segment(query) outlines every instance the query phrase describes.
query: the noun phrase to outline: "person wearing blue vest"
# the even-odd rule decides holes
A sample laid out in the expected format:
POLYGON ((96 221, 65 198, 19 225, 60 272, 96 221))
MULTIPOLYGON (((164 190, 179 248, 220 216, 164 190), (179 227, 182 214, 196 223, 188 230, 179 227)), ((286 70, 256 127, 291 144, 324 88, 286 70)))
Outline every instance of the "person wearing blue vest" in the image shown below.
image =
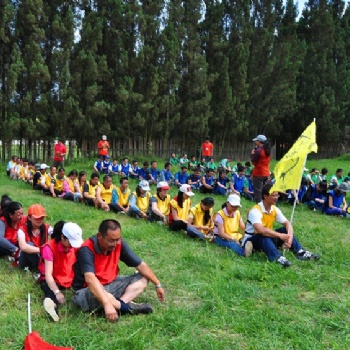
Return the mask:
POLYGON ((215 183, 215 179, 213 175, 214 174, 214 170, 210 168, 207 168, 205 175, 202 176, 201 181, 200 192, 205 193, 212 193, 214 189, 215 183))
POLYGON ((108 174, 112 176, 118 175, 119 173, 119 165, 117 159, 113 159, 112 164, 110 164, 108 174))
POLYGON ((230 185, 231 192, 238 195, 242 195, 243 193, 244 183, 246 179, 245 174, 245 168, 244 166, 240 166, 237 168, 237 172, 232 174, 230 185))
POLYGON ((323 207, 325 202, 327 187, 327 182, 325 181, 321 181, 320 183, 316 184, 311 184, 308 188, 302 199, 303 203, 307 205, 311 210, 322 210, 323 207))
POLYGON ((183 184, 187 184, 188 180, 188 175, 187 170, 188 170, 186 166, 182 166, 180 171, 175 174, 175 184, 179 187, 183 184))
POLYGON ((131 166, 128 161, 128 158, 126 157, 124 158, 123 158, 122 162, 119 166, 119 173, 120 173, 122 177, 126 177, 129 178, 129 176, 134 175, 132 176, 137 176, 138 174, 133 171, 131 166))
POLYGON ((151 163, 150 174, 150 181, 149 179, 150 184, 157 184, 158 181, 160 176, 160 172, 157 168, 157 163, 156 161, 152 161, 151 163))
POLYGON ((229 180, 226 174, 226 171, 222 170, 223 171, 219 171, 219 175, 217 179, 216 178, 215 186, 213 192, 213 194, 220 194, 225 196, 226 195, 228 190, 227 185, 229 182, 229 180))
POLYGON ((172 166, 170 162, 166 162, 168 163, 165 163, 164 168, 161 172, 160 175, 160 181, 166 181, 168 184, 169 185, 173 183, 174 181, 174 176, 171 171, 172 166))
POLYGON ((133 160, 132 162, 130 175, 128 176, 132 179, 138 179, 139 177, 139 173, 140 167, 138 166, 138 162, 137 160, 133 160))
POLYGON ((103 160, 103 156, 99 156, 95 163, 94 164, 93 171, 98 173, 102 173, 103 160))
POLYGON ((326 215, 331 215, 346 216, 347 203, 345 198, 346 194, 346 193, 350 191, 349 185, 346 183, 341 183, 341 184, 328 192, 324 206, 323 211, 326 215))
POLYGON ((109 168, 111 164, 110 161, 110 157, 107 155, 106 155, 103 161, 102 166, 102 173, 104 174, 108 174, 109 172, 109 168))
POLYGON ((138 176, 139 176, 139 180, 147 180, 147 181, 151 180, 150 175, 149 164, 146 160, 143 164, 143 167, 139 169, 138 176))

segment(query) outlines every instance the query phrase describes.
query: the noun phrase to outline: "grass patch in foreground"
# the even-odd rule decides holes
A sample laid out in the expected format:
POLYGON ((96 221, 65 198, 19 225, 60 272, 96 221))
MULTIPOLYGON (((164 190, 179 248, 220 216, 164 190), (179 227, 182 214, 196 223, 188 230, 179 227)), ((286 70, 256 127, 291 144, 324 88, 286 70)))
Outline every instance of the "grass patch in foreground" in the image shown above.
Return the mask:
MULTIPOLYGON (((123 236, 138 255, 148 263, 159 277, 166 290, 166 301, 162 304, 158 302, 152 285, 137 300, 150 302, 156 311, 150 316, 123 317, 118 323, 110 324, 102 317, 80 312, 70 301, 60 309, 60 322, 55 324, 49 320, 42 306, 42 293, 30 274, 15 269, 4 259, 0 259, 0 336, 1 340, 0 349, 22 349, 24 339, 27 333, 27 293, 31 292, 33 329, 37 330, 46 341, 57 345, 74 346, 75 350, 95 349, 234 349, 350 349, 350 307, 349 248, 350 239, 349 220, 327 217, 319 213, 310 212, 303 206, 299 206, 294 216, 295 233, 304 247, 322 255, 319 262, 303 262, 296 260, 288 251, 287 256, 293 263, 291 268, 285 269, 274 263, 269 263, 262 253, 255 254, 249 259, 240 258, 233 253, 215 245, 191 240, 179 233, 173 233, 160 226, 130 219, 121 215, 117 216, 122 225, 123 236)), ((77 222, 83 229, 85 239, 95 233, 101 220, 109 217, 116 218, 115 214, 107 213, 77 204, 50 198, 32 190, 27 185, 9 180, 5 175, 1 175, 2 185, 0 194, 7 193, 14 199, 21 202, 26 210, 34 202, 42 203, 47 210, 49 223, 53 224, 60 219, 77 222)), ((243 201, 242 213, 245 218, 251 203, 243 201)), ((128 274, 134 272, 121 263, 121 274, 128 274)), ((291 207, 281 206, 286 217, 290 217, 291 207)), ((329 168, 342 167, 342 163, 333 160, 329 168)), ((217 210, 224 199, 215 197, 217 210)), ((203 196, 197 194, 192 201, 197 204, 203 196)), ((327 167, 327 161, 317 162, 327 167)), ((67 295, 70 300, 72 293, 68 291, 67 295)))

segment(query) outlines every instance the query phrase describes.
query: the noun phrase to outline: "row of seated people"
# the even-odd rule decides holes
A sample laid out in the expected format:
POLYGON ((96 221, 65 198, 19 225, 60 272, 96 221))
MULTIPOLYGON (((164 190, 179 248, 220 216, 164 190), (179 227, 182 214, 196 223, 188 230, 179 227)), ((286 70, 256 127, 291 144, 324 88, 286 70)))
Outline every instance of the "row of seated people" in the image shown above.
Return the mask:
POLYGON ((3 195, 1 199, 0 224, 0 256, 7 256, 14 266, 24 270, 34 272, 33 277, 40 286, 44 296, 43 307, 54 322, 59 321, 58 307, 66 302, 66 289, 74 288, 75 293, 73 301, 82 311, 94 312, 100 309, 109 310, 105 314, 109 321, 117 321, 118 315, 131 314, 147 314, 153 311, 152 306, 148 304, 137 304, 133 302, 134 298, 143 292, 149 281, 154 284, 160 301, 164 301, 164 291, 157 277, 152 271, 129 247, 126 242, 121 239, 120 232, 121 228, 119 223, 112 219, 102 220, 97 234, 83 241, 82 230, 77 223, 59 221, 52 227, 46 221, 46 210, 41 204, 33 204, 28 209, 28 215, 24 215, 24 210, 21 204, 12 200, 9 196, 3 195), (120 260, 139 271, 129 276, 118 276, 118 265, 119 255, 120 260), (94 275, 95 280, 87 279, 85 270, 94 275), (128 289, 132 285, 132 296, 128 289), (107 309, 112 306, 115 310, 107 309))
POLYGON ((304 203, 313 211, 319 210, 328 215, 345 217, 350 215, 350 208, 346 198, 346 193, 350 191, 349 185, 347 181, 343 181, 337 184, 331 182, 329 186, 325 180, 317 183, 309 183, 307 177, 303 177, 301 181, 300 188, 297 190, 291 190, 284 194, 283 194, 287 202, 292 204, 296 201, 296 204, 304 203))
MULTIPOLYGON (((286 248, 291 249, 298 260, 318 260, 318 256, 304 249, 295 236, 291 225, 276 205, 278 197, 278 192, 270 193, 271 185, 264 186, 262 193, 263 201, 253 206, 248 215, 246 225, 240 212, 241 202, 241 197, 236 194, 231 194, 227 197, 220 210, 213 214, 214 198, 210 197, 203 198, 198 204, 192 205, 192 199, 195 195, 190 185, 186 184, 181 185, 176 196, 172 200, 168 194, 169 188, 167 182, 160 182, 157 186, 157 194, 151 198, 149 194, 149 184, 143 179, 136 190, 140 195, 139 208, 134 214, 140 217, 150 216, 155 221, 160 221, 169 225, 169 229, 173 231, 185 231, 189 237, 204 240, 209 240, 220 246, 231 250, 242 257, 249 257, 254 250, 262 250, 268 257, 270 261, 275 261, 285 267, 292 265, 278 250, 282 245, 286 248), (280 230, 273 230, 274 220, 283 225, 280 230), (149 206, 142 207, 147 199, 151 201, 151 214, 148 213, 149 206), (266 210, 272 211, 275 215, 264 214, 266 210)), ((38 273, 37 278, 45 295, 44 307, 55 322, 59 319, 56 309, 58 305, 64 302, 64 295, 62 289, 72 287, 74 277, 73 260, 69 260, 66 265, 64 255, 60 258, 60 252, 69 254, 74 259, 75 253, 71 248, 79 248, 82 244, 82 232, 78 225, 61 221, 52 227, 44 222, 46 217, 46 210, 39 204, 35 204, 29 207, 27 217, 23 215, 23 208, 19 202, 12 202, 10 197, 3 195, 1 202, 0 225, 0 255, 7 255, 13 263, 23 269, 30 270, 38 273), (50 234, 53 239, 49 239, 50 234)), ((121 239, 117 238, 110 246, 109 254, 113 252, 121 239)), ((147 276, 154 280, 157 288, 162 288, 158 281, 148 269, 147 276)), ((85 312, 90 310, 87 305, 79 305, 85 312)), ((104 232, 100 228, 97 237, 103 238, 104 232)), ((149 308, 143 308, 144 312, 151 312, 149 308)), ((102 305, 94 304, 95 309, 102 305)), ((98 260, 97 250, 94 257, 98 260)), ((77 292, 74 298, 79 297, 77 292)))
MULTIPOLYGON (((165 163, 164 169, 160 170, 157 167, 157 161, 146 162, 148 161, 143 162, 142 167, 139 167, 138 160, 133 160, 131 165, 127 157, 123 158, 121 163, 119 164, 117 159, 113 159, 112 163, 109 156, 104 157, 100 156, 94 164, 93 171, 104 174, 124 176, 139 180, 144 179, 149 175, 153 182, 157 180, 168 181, 172 178, 174 178, 174 174, 172 172, 172 168, 177 166, 181 168, 185 167, 192 172, 198 170, 203 174, 207 169, 211 169, 215 173, 221 171, 237 173, 238 168, 242 166, 242 163, 238 162, 235 166, 231 168, 229 158, 221 159, 218 165, 214 162, 214 158, 210 158, 209 162, 206 162, 204 158, 203 158, 202 162, 197 162, 194 155, 189 162, 186 154, 176 163, 172 157, 170 161, 165 163)), ((247 176, 251 174, 253 167, 249 161, 244 164, 245 169, 245 173, 247 176)))

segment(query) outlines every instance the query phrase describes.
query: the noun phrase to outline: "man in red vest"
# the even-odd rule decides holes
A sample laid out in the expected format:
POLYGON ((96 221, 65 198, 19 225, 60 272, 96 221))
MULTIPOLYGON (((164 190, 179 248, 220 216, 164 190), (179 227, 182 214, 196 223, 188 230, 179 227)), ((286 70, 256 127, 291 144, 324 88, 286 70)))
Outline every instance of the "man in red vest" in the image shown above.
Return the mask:
POLYGON ((137 304, 132 301, 145 290, 149 282, 153 283, 159 300, 164 301, 165 295, 164 290, 159 280, 149 266, 135 254, 121 236, 121 227, 118 221, 110 219, 103 220, 96 235, 86 240, 78 251, 73 288, 75 290, 74 303, 84 311, 94 311, 100 308, 103 308, 107 320, 113 322, 119 319, 118 314, 145 314, 153 312, 152 306, 148 304, 137 304), (127 266, 135 268, 138 272, 129 276, 119 276, 119 261, 123 261, 127 266))

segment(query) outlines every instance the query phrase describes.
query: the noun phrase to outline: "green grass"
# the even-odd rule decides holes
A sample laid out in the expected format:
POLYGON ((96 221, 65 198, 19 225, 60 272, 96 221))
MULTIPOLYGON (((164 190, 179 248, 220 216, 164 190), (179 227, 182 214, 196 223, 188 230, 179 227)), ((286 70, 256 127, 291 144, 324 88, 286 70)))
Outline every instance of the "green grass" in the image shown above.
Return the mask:
MULTIPOLYGON (((327 217, 319 213, 311 212, 303 206, 298 206, 294 216, 295 234, 306 248, 322 256, 319 262, 302 262, 297 260, 287 251, 287 256, 294 264, 287 270, 274 263, 268 263, 266 257, 261 253, 254 254, 250 259, 244 259, 216 245, 191 240, 179 233, 173 233, 162 227, 118 215, 117 219, 121 222, 123 235, 136 253, 148 263, 160 279, 166 290, 166 302, 158 303, 153 285, 149 287, 137 300, 150 302, 154 306, 155 312, 149 316, 122 317, 118 323, 110 324, 101 316, 81 313, 70 301, 60 309, 60 322, 55 324, 49 320, 42 306, 42 293, 30 274, 15 269, 4 259, 0 259, 0 349, 21 349, 27 332, 27 292, 31 293, 32 320, 33 328, 47 341, 55 345, 72 346, 77 350, 94 349, 222 349, 350 349, 350 308, 349 245, 350 239, 349 220, 327 217)), ((1 182, 1 194, 7 193, 15 200, 20 201, 26 210, 32 203, 41 203, 47 210, 48 216, 47 221, 52 225, 60 219, 77 222, 83 229, 85 239, 95 233, 101 220, 107 218, 116 218, 115 214, 102 212, 82 205, 50 198, 32 190, 27 184, 8 180, 2 169, 1 182)), ((311 161, 307 163, 307 168, 328 166, 330 176, 339 167, 344 167, 344 158, 335 160, 311 161)), ((76 163, 71 166, 79 170, 91 168, 90 164, 76 163)), ((242 213, 244 217, 252 204, 243 200, 242 213)), ((215 196, 215 209, 219 208, 225 198, 215 196)), ((292 207, 281 205, 286 217, 290 217, 292 207)), ((121 274, 128 274, 134 271, 121 264, 121 274)), ((203 196, 197 194, 192 201, 197 204, 203 196)), ((67 296, 71 301, 71 292, 67 291, 67 296)))

